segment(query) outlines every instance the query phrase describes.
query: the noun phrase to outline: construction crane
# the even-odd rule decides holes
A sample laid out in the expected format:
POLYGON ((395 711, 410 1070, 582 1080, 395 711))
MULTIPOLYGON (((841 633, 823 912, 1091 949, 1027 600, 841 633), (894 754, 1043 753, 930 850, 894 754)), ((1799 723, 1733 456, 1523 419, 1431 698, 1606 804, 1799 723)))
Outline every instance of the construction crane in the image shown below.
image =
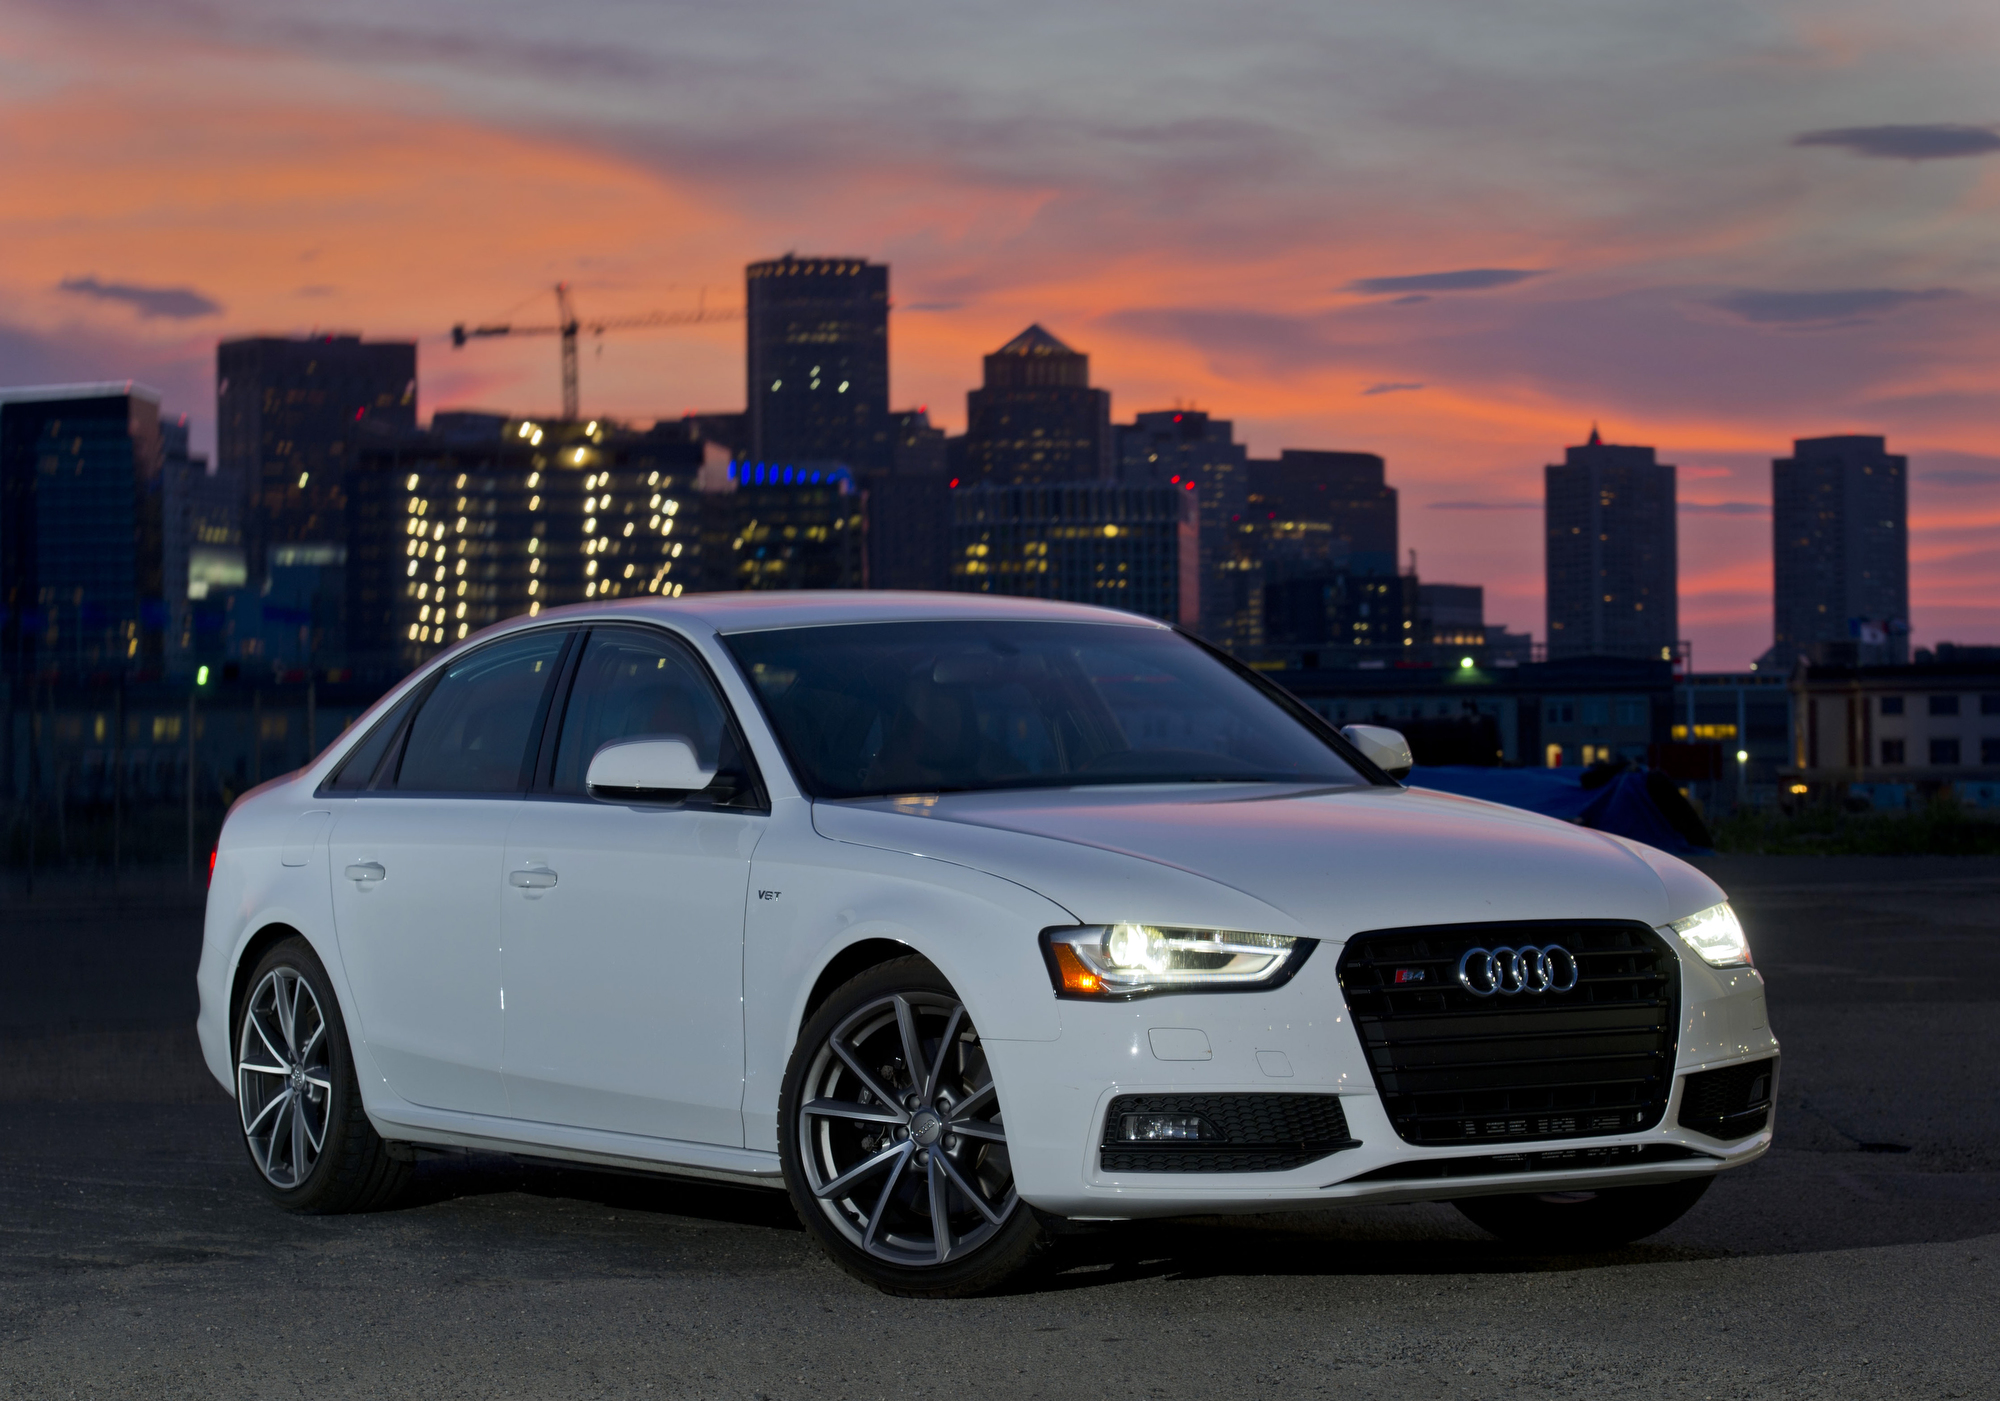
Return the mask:
POLYGON ((462 323, 453 326, 451 333, 453 348, 462 348, 470 339, 530 335, 559 335, 564 420, 580 418, 579 403, 577 340, 580 331, 587 329, 596 336, 608 330, 659 328, 738 319, 743 315, 742 309, 709 310, 704 299, 693 312, 657 312, 627 317, 582 320, 576 315, 568 283, 557 283, 554 289, 559 316, 556 325, 515 325, 508 323, 468 326, 462 323))

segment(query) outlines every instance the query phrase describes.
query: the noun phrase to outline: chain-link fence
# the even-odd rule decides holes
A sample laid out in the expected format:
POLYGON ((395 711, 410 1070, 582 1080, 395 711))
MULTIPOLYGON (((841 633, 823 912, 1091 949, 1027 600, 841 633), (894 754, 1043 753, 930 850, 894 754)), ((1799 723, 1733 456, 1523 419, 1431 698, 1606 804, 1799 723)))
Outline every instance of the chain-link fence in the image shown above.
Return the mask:
POLYGON ((4 797, 4 859, 9 872, 29 882, 46 873, 183 867, 190 883, 205 878, 208 857, 224 816, 235 799, 259 783, 300 767, 352 724, 384 689, 350 683, 228 684, 213 686, 115 680, 96 684, 30 681, 6 685, 0 744, 0 797, 4 797))

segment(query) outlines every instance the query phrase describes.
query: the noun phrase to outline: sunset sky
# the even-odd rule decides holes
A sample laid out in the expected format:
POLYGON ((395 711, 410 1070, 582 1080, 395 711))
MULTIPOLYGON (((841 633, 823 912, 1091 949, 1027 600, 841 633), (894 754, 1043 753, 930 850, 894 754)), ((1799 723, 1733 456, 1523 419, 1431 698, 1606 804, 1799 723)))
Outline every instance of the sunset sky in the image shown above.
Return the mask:
MULTIPOLYGON (((1743 666, 1770 643, 1769 460, 1798 436, 1870 431, 1910 456, 1915 641, 2000 642, 2000 7, 1987 0, 1491 0, 921 3, 743 0, 731 5, 498 0, 0 0, 0 384, 138 378, 213 440, 214 342, 228 335, 338 329, 420 341, 421 407, 550 412, 559 394, 551 339, 449 347, 452 322, 552 317, 551 283, 570 279, 586 316, 739 304, 743 264, 788 250, 890 263, 893 399, 959 431, 981 356, 1035 320, 1088 354, 1117 416, 1186 403, 1232 419, 1254 453, 1320 446, 1382 453, 1424 578, 1487 585, 1489 619, 1543 635, 1540 468, 1601 423, 1606 441, 1650 444, 1681 468, 1681 620, 1699 670, 1743 666)), ((740 322, 586 341, 581 369, 586 413, 640 419, 743 405, 740 322)))

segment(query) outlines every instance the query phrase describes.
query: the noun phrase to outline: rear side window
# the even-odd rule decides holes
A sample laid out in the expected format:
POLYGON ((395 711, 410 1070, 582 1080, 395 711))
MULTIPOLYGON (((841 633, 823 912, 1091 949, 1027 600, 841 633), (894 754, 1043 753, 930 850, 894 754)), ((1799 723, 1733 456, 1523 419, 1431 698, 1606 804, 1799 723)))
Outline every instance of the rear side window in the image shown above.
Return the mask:
POLYGON ((638 738, 675 738, 687 742, 703 766, 716 770, 716 779, 699 799, 706 806, 761 807, 751 766, 725 703, 699 660, 673 639, 653 628, 594 628, 585 646, 562 721, 555 757, 552 788, 555 793, 583 796, 589 762, 607 743, 638 738))
POLYGON ((401 791, 474 794, 520 792, 525 786, 530 741, 537 735, 567 633, 553 629, 507 638, 457 660, 436 680, 411 724, 397 775, 392 786, 401 791))
POLYGON ((419 686, 397 703, 349 753, 326 786, 328 791, 355 792, 368 789, 385 756, 400 734, 404 721, 424 689, 419 686))

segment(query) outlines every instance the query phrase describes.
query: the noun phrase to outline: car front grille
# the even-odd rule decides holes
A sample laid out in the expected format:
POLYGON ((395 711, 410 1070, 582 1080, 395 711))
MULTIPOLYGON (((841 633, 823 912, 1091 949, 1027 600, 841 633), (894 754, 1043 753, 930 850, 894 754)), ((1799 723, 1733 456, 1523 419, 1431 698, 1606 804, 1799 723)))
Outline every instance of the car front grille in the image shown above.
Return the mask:
POLYGON ((1768 1124, 1776 1066, 1775 1057, 1736 1066, 1686 1076, 1678 1117, 1679 1126, 1722 1140, 1740 1139, 1760 1131, 1768 1124))
POLYGON ((1409 1144, 1431 1145, 1583 1138, 1651 1128, 1661 1120, 1672 1084, 1679 1000, 1679 967, 1676 953, 1657 933, 1638 923, 1601 921, 1550 921, 1437 926, 1365 932, 1349 939, 1338 964, 1339 977, 1386 1111, 1398 1135, 1409 1144), (1573 990, 1477 995, 1459 982, 1460 963, 1471 950, 1552 946, 1575 956, 1577 981, 1573 990))
POLYGON ((1266 1093, 1256 1094, 1125 1095, 1114 1098, 1106 1113, 1099 1165, 1106 1172, 1260 1172, 1289 1170, 1359 1144, 1351 1138, 1339 1095, 1266 1093), (1131 1117, 1161 1116, 1185 1123, 1199 1121, 1200 1137, 1138 1142, 1125 1136, 1125 1121, 1131 1117))

